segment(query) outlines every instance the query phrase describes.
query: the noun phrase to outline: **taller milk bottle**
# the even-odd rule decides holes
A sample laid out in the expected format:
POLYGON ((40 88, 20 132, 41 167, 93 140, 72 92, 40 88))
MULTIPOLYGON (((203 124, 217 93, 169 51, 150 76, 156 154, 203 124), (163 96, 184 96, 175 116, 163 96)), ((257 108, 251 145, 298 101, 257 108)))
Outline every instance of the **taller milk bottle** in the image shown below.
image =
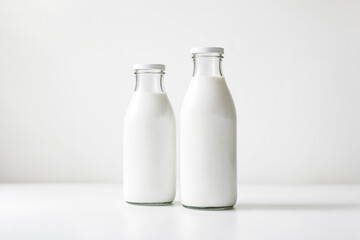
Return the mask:
POLYGON ((233 100, 222 73, 221 64, 224 52, 224 48, 207 47, 205 48, 196 48, 191 50, 194 63, 194 67, 193 76, 188 90, 182 105, 180 124, 180 181, 181 202, 185 207, 200 208, 230 208, 235 205, 237 197, 236 131, 236 112, 233 100))

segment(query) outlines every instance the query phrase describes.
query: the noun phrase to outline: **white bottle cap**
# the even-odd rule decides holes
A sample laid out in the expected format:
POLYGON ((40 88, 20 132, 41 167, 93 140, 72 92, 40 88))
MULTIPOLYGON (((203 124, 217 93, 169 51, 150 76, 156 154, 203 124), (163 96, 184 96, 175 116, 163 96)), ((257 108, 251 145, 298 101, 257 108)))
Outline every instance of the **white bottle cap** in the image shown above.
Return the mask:
POLYGON ((134 70, 149 69, 156 69, 165 71, 165 65, 161 64, 134 64, 133 68, 134 70))
POLYGON ((197 48, 192 48, 191 50, 191 54, 204 53, 215 53, 224 54, 224 48, 218 47, 199 47, 197 48))

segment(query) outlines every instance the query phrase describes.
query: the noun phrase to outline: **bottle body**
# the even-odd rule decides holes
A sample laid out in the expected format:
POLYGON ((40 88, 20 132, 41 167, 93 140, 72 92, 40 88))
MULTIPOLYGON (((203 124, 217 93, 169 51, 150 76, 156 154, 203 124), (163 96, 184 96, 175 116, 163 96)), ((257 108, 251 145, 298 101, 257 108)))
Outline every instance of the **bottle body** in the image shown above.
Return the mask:
POLYGON ((202 74, 193 76, 189 88, 182 105, 180 124, 180 161, 181 201, 184 206, 199 208, 226 208, 231 207, 236 203, 237 195, 236 147, 236 112, 233 100, 227 85, 223 76, 218 74, 202 74))
POLYGON ((160 204, 172 202, 175 196, 175 185, 176 131, 174 114, 169 100, 165 92, 143 91, 135 91, 130 102, 125 118, 124 125, 123 174, 124 196, 125 201, 130 203, 147 204, 160 204))

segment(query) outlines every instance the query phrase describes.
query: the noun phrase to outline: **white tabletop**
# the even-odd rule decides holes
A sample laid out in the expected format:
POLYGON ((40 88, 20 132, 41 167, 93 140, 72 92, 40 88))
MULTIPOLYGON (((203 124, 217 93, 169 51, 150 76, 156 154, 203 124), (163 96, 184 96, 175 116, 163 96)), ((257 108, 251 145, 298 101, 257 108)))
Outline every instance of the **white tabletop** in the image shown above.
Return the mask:
POLYGON ((178 196, 173 205, 156 207, 131 205, 123 202, 121 185, 111 184, 0 184, 0 240, 20 239, 18 240, 44 239, 51 240, 64 239, 68 240, 77 239, 91 240, 96 239, 106 240, 119 239, 258 239, 314 239, 319 240, 344 239, 348 240, 360 239, 360 185, 240 185, 238 192, 238 202, 233 210, 221 211, 210 211, 186 209, 181 206, 178 196))

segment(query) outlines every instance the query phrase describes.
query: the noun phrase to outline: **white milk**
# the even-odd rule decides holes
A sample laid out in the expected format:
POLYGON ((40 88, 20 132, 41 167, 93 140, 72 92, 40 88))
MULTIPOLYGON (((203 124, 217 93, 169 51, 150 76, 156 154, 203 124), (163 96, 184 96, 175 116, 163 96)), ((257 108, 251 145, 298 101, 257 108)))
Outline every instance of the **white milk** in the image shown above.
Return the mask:
POLYGON ((127 111, 124 124, 124 155, 123 162, 124 174, 123 178, 124 190, 124 200, 128 202, 137 203, 164 203, 173 201, 175 194, 175 161, 176 155, 175 124, 175 120, 173 111, 166 93, 144 92, 134 92, 133 96, 127 111))
POLYGON ((223 76, 196 76, 192 78, 190 85, 182 105, 180 124, 180 159, 181 201, 183 205, 191 207, 198 207, 202 208, 211 207, 231 207, 236 203, 237 195, 236 152, 236 112, 233 100, 223 76))

